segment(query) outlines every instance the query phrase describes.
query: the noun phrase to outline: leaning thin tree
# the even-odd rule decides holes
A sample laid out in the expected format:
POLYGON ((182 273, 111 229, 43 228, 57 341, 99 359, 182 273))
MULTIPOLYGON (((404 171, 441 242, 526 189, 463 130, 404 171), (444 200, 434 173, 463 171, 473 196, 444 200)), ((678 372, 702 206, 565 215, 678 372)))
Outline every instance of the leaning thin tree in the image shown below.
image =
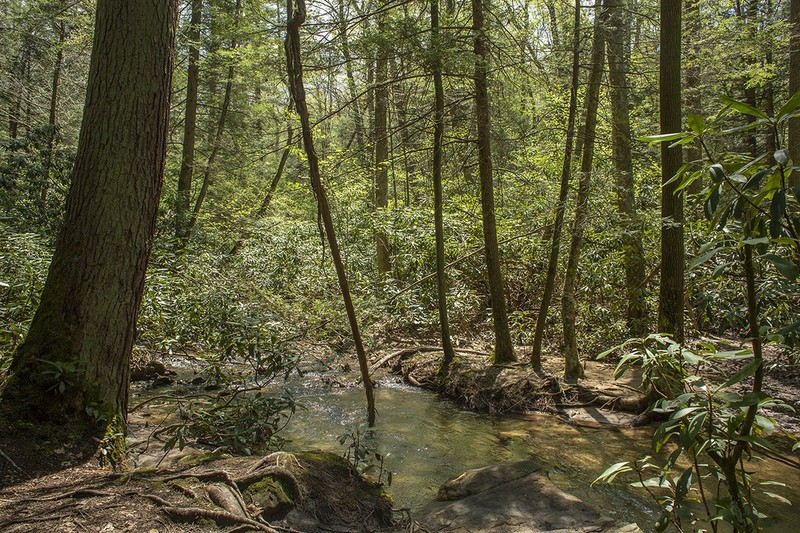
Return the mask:
POLYGON ((4 407, 22 419, 75 424, 75 430, 83 426, 89 406, 103 423, 91 428, 102 433, 106 426, 124 427, 128 399, 129 361, 135 337, 135 328, 155 226, 165 162, 170 91, 177 8, 176 0, 100 0, 97 5, 95 31, 82 125, 63 227, 58 239, 40 303, 25 340, 14 355, 9 378, 2 394, 4 407))
POLYGON ((319 210, 328 242, 354 340, 367 400, 368 414, 368 424, 371 428, 375 423, 375 408, 373 388, 369 373, 368 361, 361 337, 347 278, 336 236, 327 196, 321 180, 318 157, 315 151, 312 129, 306 100, 300 50, 300 37, 299 30, 306 18, 305 0, 297 0, 297 11, 294 12, 294 0, 287 0, 287 32, 285 47, 289 84, 295 107, 300 119, 304 149, 307 156, 312 187, 317 200, 319 210))

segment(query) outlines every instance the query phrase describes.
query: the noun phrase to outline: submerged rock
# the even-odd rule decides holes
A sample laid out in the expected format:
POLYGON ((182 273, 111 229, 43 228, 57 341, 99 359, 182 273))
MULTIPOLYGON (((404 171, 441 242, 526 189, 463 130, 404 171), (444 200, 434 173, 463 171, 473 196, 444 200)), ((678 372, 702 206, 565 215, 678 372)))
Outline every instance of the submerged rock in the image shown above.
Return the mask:
POLYGON ((469 471, 443 485, 439 492, 438 501, 428 504, 416 517, 417 522, 429 532, 488 533, 536 533, 540 532, 577 533, 603 532, 612 533, 642 533, 637 524, 622 524, 602 514, 575 496, 566 493, 555 486, 537 463, 529 460, 496 465, 469 471))

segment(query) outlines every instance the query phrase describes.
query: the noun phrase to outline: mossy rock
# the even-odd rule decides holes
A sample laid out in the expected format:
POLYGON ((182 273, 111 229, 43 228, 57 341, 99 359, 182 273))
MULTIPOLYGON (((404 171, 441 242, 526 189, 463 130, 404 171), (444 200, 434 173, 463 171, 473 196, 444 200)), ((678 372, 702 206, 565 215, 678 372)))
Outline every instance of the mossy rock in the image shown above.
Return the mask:
POLYGON ((179 462, 184 465, 193 466, 208 463, 218 460, 226 456, 226 454, 218 450, 216 451, 203 451, 189 454, 179 459, 179 462))
POLYGON ((314 517, 321 526, 360 528, 365 525, 371 530, 384 528, 392 524, 391 500, 386 493, 383 485, 366 479, 359 475, 345 459, 339 455, 328 452, 310 451, 295 454, 301 467, 294 469, 303 492, 301 503, 293 514, 303 514, 314 517))
POLYGON ((263 515, 269 519, 282 518, 293 508, 296 506, 300 499, 300 495, 293 483, 271 476, 265 476, 262 480, 249 485, 243 493, 246 502, 262 509, 263 515))

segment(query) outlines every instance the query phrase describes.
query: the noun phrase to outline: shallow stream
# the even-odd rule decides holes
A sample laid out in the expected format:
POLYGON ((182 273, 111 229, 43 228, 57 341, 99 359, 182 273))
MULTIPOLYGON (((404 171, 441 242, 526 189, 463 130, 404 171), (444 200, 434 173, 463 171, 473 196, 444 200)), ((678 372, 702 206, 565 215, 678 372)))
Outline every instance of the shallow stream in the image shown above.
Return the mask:
MULTIPOLYGON (((393 471, 393 481, 389 489, 397 508, 410 508, 413 512, 435 498, 439 487, 446 481, 469 469, 482 467, 494 463, 532 458, 542 463, 552 480, 562 489, 579 497, 605 514, 626 522, 635 522, 648 532, 658 515, 658 508, 641 489, 634 489, 623 483, 590 485, 603 470, 615 462, 636 459, 650 452, 651 429, 606 426, 602 428, 574 426, 555 416, 539 414, 512 416, 493 416, 461 410, 456 404, 431 392, 407 386, 386 377, 375 390, 378 415, 375 436, 366 444, 369 449, 385 448, 384 468, 393 471)), ((292 380, 288 385, 298 403, 306 408, 297 412, 281 436, 289 440, 284 447, 287 452, 318 449, 343 453, 346 447, 340 444, 339 437, 352 432, 366 419, 363 390, 357 387, 333 388, 317 376, 307 374, 303 380, 292 380)), ((781 522, 765 530, 776 533, 795 530, 787 524, 800 523, 800 485, 798 471, 772 461, 765 461, 754 468, 762 480, 774 480, 793 485, 790 489, 779 488, 775 491, 795 502, 794 507, 768 502, 761 507, 769 515, 782 517, 781 522)))

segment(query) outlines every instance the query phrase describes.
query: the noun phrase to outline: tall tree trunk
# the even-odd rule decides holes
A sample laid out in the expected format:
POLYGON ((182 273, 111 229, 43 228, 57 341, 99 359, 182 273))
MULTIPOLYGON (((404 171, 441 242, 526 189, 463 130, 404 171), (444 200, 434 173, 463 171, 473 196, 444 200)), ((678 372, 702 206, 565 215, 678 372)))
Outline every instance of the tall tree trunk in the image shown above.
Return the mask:
POLYGON ((110 0, 99 0, 96 9, 96 22, 84 113, 63 228, 60 234, 39 305, 25 341, 14 355, 10 378, 3 393, 3 402, 27 419, 57 419, 72 423, 85 419, 87 406, 96 408, 110 424, 124 425, 128 396, 129 360, 135 337, 135 328, 156 219, 166 153, 170 88, 177 12, 175 0, 129 0, 122 3, 110 0))
POLYGON ((631 129, 629 107, 627 70, 628 56, 629 23, 623 6, 619 0, 605 0, 605 5, 608 10, 608 23, 607 42, 610 91, 612 152, 616 174, 615 185, 615 193, 622 224, 621 229, 627 308, 626 317, 629 333, 634 336, 639 336, 647 332, 647 311, 645 297, 645 264, 641 233, 642 223, 636 210, 635 195, 635 187, 631 149, 631 129))
POLYGON ((444 120, 445 106, 441 55, 444 51, 440 39, 439 14, 439 0, 431 0, 430 12, 432 56, 431 65, 434 84, 434 114, 433 173, 435 234, 436 248, 436 271, 439 319, 444 356, 439 371, 439 375, 446 375, 455 356, 450 336, 447 303, 447 279, 445 269, 445 256, 443 214, 443 193, 442 189, 443 163, 444 120))
POLYGON ((482 218, 488 278, 491 300, 495 337, 494 360, 498 365, 516 361, 508 324, 504 294, 504 286, 497 239, 491 148, 491 130, 487 75, 489 58, 489 44, 484 25, 484 0, 472 0, 472 10, 474 39, 475 71, 474 75, 478 157, 480 180, 482 218))
POLYGON ((561 172, 559 198, 556 208, 555 218, 551 235, 551 246, 545 285, 535 331, 531 361, 531 365, 536 372, 542 372, 542 346, 549 308, 551 303, 554 290, 560 250, 560 242, 571 174, 577 107, 577 95, 580 73, 580 20, 581 0, 575 0, 573 36, 572 72, 571 77, 569 106, 564 156, 561 172))
POLYGON ((9 139, 18 139, 22 108, 24 96, 28 91, 27 83, 25 83, 26 73, 29 69, 28 65, 30 61, 30 44, 28 43, 29 37, 24 35, 20 50, 14 59, 12 70, 14 80, 16 80, 16 94, 12 95, 12 101, 9 107, 9 139))
POLYGON ((348 90, 351 101, 350 105, 353 111, 353 118, 355 123, 354 132, 359 160, 363 160, 365 147, 365 136, 363 118, 357 92, 357 88, 353 68, 353 60, 349 45, 347 13, 345 7, 345 0, 339 0, 339 34, 341 45, 342 54, 345 64, 345 70, 348 90))
MULTIPOLYGON (((789 98, 800 90, 800 0, 791 0, 790 7, 790 40, 789 63, 789 98)), ((796 117, 789 120, 788 125, 788 146, 791 157, 796 166, 800 161, 800 117, 796 117)), ((800 185, 800 171, 793 171, 790 177, 790 186, 795 187, 800 185)))
MULTIPOLYGON (((659 298, 658 328, 660 332, 671 333, 678 342, 683 342, 684 317, 683 313, 684 291, 684 271, 683 196, 681 192, 676 192, 677 182, 668 183, 682 166, 681 146, 671 147, 666 142, 661 144, 662 172, 661 213, 661 272, 659 298)), ((662 0, 660 4, 660 130, 662 134, 681 132, 681 19, 682 11, 681 0, 662 0)))
POLYGON ((321 180, 318 157, 315 151, 312 127, 309 117, 303 80, 303 71, 301 61, 299 30, 306 18, 305 0, 296 0, 298 10, 294 13, 293 0, 287 0, 287 25, 286 50, 288 79, 296 110, 300 118, 304 149, 307 155, 312 186, 317 202, 325 233, 327 237, 331 253, 354 341, 367 401, 368 417, 368 426, 374 426, 376 414, 372 382, 370 377, 367 358, 360 333, 354 307, 350 293, 349 284, 336 237, 334 226, 326 193, 321 180))
POLYGON ((549 25, 552 41, 552 45, 553 49, 558 49, 560 46, 560 34, 558 24, 558 20, 556 11, 555 2, 551 0, 545 2, 549 18, 549 25))
MULTIPOLYGON (((389 99, 388 76, 388 43, 384 34, 385 30, 385 13, 381 12, 378 16, 378 31, 381 41, 377 48, 375 74, 374 150, 375 186, 375 207, 380 220, 382 212, 388 205, 389 138, 388 131, 388 109, 389 99)), ((383 230, 378 230, 375 236, 377 259, 377 268, 380 275, 385 276, 390 272, 391 267, 388 237, 383 230)))
POLYGON ((595 2, 595 17, 593 33, 591 69, 586 93, 585 108, 585 129, 579 181, 571 243, 565 275, 562 297, 562 317, 564 344, 565 378, 568 382, 574 382, 583 377, 583 368, 580 363, 577 345, 575 288, 578 280, 578 270, 587 214, 592 171, 600 87, 602 78, 605 55, 605 25, 607 21, 607 12, 602 2, 595 2))
MULTIPOLYGON (((685 46, 684 55, 687 64, 685 70, 684 103, 686 115, 703 115, 703 108, 699 51, 699 44, 695 41, 701 30, 701 23, 699 7, 699 0, 686 0, 684 5, 685 29, 683 33, 685 46)), ((692 171, 700 170, 703 164, 702 157, 701 142, 698 138, 695 142, 687 145, 685 151, 688 162, 692 165, 692 171)), ((701 176, 688 187, 688 193, 697 194, 701 192, 703 187, 703 180, 701 176)))
POLYGON ((188 237, 188 218, 190 206, 191 189, 195 162, 195 146, 197 127, 197 118, 199 83, 200 44, 202 17, 202 0, 191 0, 191 19, 188 33, 189 47, 189 61, 187 70, 186 106, 185 113, 181 164, 178 182, 175 208, 176 218, 175 236, 178 241, 184 243, 188 237))
MULTIPOLYGON (((740 14, 750 42, 755 42, 757 31, 757 19, 759 15, 758 4, 758 0, 747 0, 744 9, 740 14)), ((750 79, 746 73, 743 78, 744 88, 744 99, 747 104, 753 107, 758 107, 756 91, 756 87, 749 85, 750 79)), ((747 149, 752 156, 758 153, 758 138, 755 131, 751 131, 746 134, 747 142, 747 149)), ((755 55, 751 53, 746 53, 742 59, 746 67, 754 66, 757 62, 755 55)), ((747 114, 746 119, 748 123, 754 123, 757 118, 747 114)))
MULTIPOLYGON (((222 145, 222 141, 231 103, 234 74, 235 68, 232 62, 228 68, 226 79, 224 96, 216 129, 211 151, 205 163, 204 168, 203 180, 186 230, 186 240, 190 237, 198 218, 209 188, 216 158, 222 145)), ((238 30, 242 4, 240 0, 236 0, 234 19, 234 33, 238 30)), ((230 50, 236 50, 239 44, 238 35, 234 35, 230 50)))
POLYGON ((58 48, 52 78, 49 115, 47 137, 47 149, 44 160, 44 182, 41 193, 41 215, 46 217, 47 200, 49 189, 53 154, 56 142, 58 125, 58 102, 60 86, 61 74, 63 64, 64 54, 63 48, 66 37, 66 26, 63 19, 58 21, 58 48))

